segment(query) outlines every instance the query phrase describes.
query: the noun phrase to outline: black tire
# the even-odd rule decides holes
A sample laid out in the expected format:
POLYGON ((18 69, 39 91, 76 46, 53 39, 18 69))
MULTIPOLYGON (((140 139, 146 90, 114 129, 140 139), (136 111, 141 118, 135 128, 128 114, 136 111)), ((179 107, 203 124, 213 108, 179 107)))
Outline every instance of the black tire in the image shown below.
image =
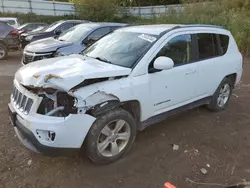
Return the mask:
POLYGON ((4 44, 0 43, 0 49, 3 50, 4 53, 2 57, 0 53, 0 60, 5 60, 8 56, 8 50, 6 46, 4 44))
POLYGON ((87 155, 89 159, 95 163, 102 164, 106 164, 114 162, 123 156, 130 150, 133 145, 136 135, 136 122, 132 115, 130 113, 123 109, 119 108, 116 108, 104 114, 99 116, 93 124, 89 131, 84 143, 84 147, 87 155), (108 157, 103 155, 99 152, 97 142, 98 144, 99 136, 103 128, 111 122, 112 122, 119 119, 124 120, 129 125, 130 129, 130 135, 129 140, 123 150, 118 153, 117 155, 108 157))
POLYGON ((208 106, 209 109, 213 111, 218 112, 223 110, 227 108, 228 106, 228 104, 232 94, 233 84, 233 82, 231 78, 227 77, 225 77, 222 81, 219 86, 215 92, 209 105, 208 106), (227 85, 226 84, 230 86, 230 91, 229 96, 226 102, 223 106, 220 106, 217 101, 220 95, 220 92, 223 86, 227 85))

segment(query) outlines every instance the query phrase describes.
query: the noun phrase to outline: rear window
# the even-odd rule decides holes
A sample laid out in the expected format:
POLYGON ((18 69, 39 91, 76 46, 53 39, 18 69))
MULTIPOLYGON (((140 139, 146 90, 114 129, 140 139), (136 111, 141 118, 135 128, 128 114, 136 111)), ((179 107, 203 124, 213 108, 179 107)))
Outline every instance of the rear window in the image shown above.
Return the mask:
POLYGON ((202 34, 197 34, 198 45, 199 53, 199 60, 203 60, 211 58, 218 56, 219 56, 218 44, 217 41, 216 36, 215 34, 201 33, 202 34))
POLYGON ((228 50, 229 40, 229 36, 225 35, 219 35, 220 40, 221 42, 221 46, 220 46, 222 54, 222 55, 226 54, 227 50, 228 50))
POLYGON ((16 24, 14 20, 6 20, 7 23, 11 25, 15 25, 16 24))

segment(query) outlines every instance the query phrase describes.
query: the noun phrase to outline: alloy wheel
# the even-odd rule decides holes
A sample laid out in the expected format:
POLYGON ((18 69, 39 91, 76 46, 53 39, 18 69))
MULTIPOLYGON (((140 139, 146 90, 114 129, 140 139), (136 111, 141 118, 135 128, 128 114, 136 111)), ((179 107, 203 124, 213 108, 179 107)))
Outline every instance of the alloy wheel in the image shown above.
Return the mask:
POLYGON ((98 150, 100 154, 106 157, 112 157, 118 155, 127 145, 130 139, 131 132, 129 124, 125 121, 121 119, 119 119, 114 121, 113 121, 106 125, 102 130, 99 135, 97 143, 98 150))

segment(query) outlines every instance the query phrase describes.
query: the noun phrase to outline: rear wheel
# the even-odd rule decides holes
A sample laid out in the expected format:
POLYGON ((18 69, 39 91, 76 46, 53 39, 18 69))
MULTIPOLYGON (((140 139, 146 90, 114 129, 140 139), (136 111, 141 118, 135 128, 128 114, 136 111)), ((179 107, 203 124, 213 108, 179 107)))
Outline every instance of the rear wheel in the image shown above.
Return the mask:
POLYGON ((102 164, 114 162, 120 158, 128 152, 133 144, 136 136, 136 122, 130 113, 120 108, 115 109, 110 111, 98 117, 89 131, 89 132, 85 141, 86 151, 88 156, 93 162, 102 164))
POLYGON ((224 78, 214 94, 212 100, 208 106, 208 108, 214 111, 220 111, 226 109, 228 107, 228 103, 230 99, 232 92, 233 84, 232 79, 231 79, 227 77, 225 78, 224 78))
POLYGON ((7 47, 3 44, 0 43, 0 60, 2 60, 6 59, 8 55, 8 51, 7 47))

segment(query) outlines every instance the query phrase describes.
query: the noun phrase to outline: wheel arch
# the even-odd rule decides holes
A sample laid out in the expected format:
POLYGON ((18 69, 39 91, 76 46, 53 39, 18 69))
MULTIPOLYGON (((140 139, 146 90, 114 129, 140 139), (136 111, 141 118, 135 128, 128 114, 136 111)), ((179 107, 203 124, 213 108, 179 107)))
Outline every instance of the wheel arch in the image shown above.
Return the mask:
POLYGON ((120 107, 127 111, 134 117, 136 121, 137 127, 138 128, 139 123, 140 125, 141 113, 141 106, 139 101, 137 100, 129 100, 131 101, 126 101, 121 103, 120 107))
POLYGON ((97 104, 87 111, 86 113, 95 117, 97 117, 115 108, 121 108, 129 112, 133 117, 136 120, 137 128, 140 123, 141 115, 141 106, 139 101, 137 100, 122 101, 122 102, 117 99, 118 100, 113 99, 115 100, 110 100, 97 104))
POLYGON ((234 88, 235 84, 237 75, 237 73, 233 73, 228 75, 225 77, 231 79, 233 86, 234 88))

